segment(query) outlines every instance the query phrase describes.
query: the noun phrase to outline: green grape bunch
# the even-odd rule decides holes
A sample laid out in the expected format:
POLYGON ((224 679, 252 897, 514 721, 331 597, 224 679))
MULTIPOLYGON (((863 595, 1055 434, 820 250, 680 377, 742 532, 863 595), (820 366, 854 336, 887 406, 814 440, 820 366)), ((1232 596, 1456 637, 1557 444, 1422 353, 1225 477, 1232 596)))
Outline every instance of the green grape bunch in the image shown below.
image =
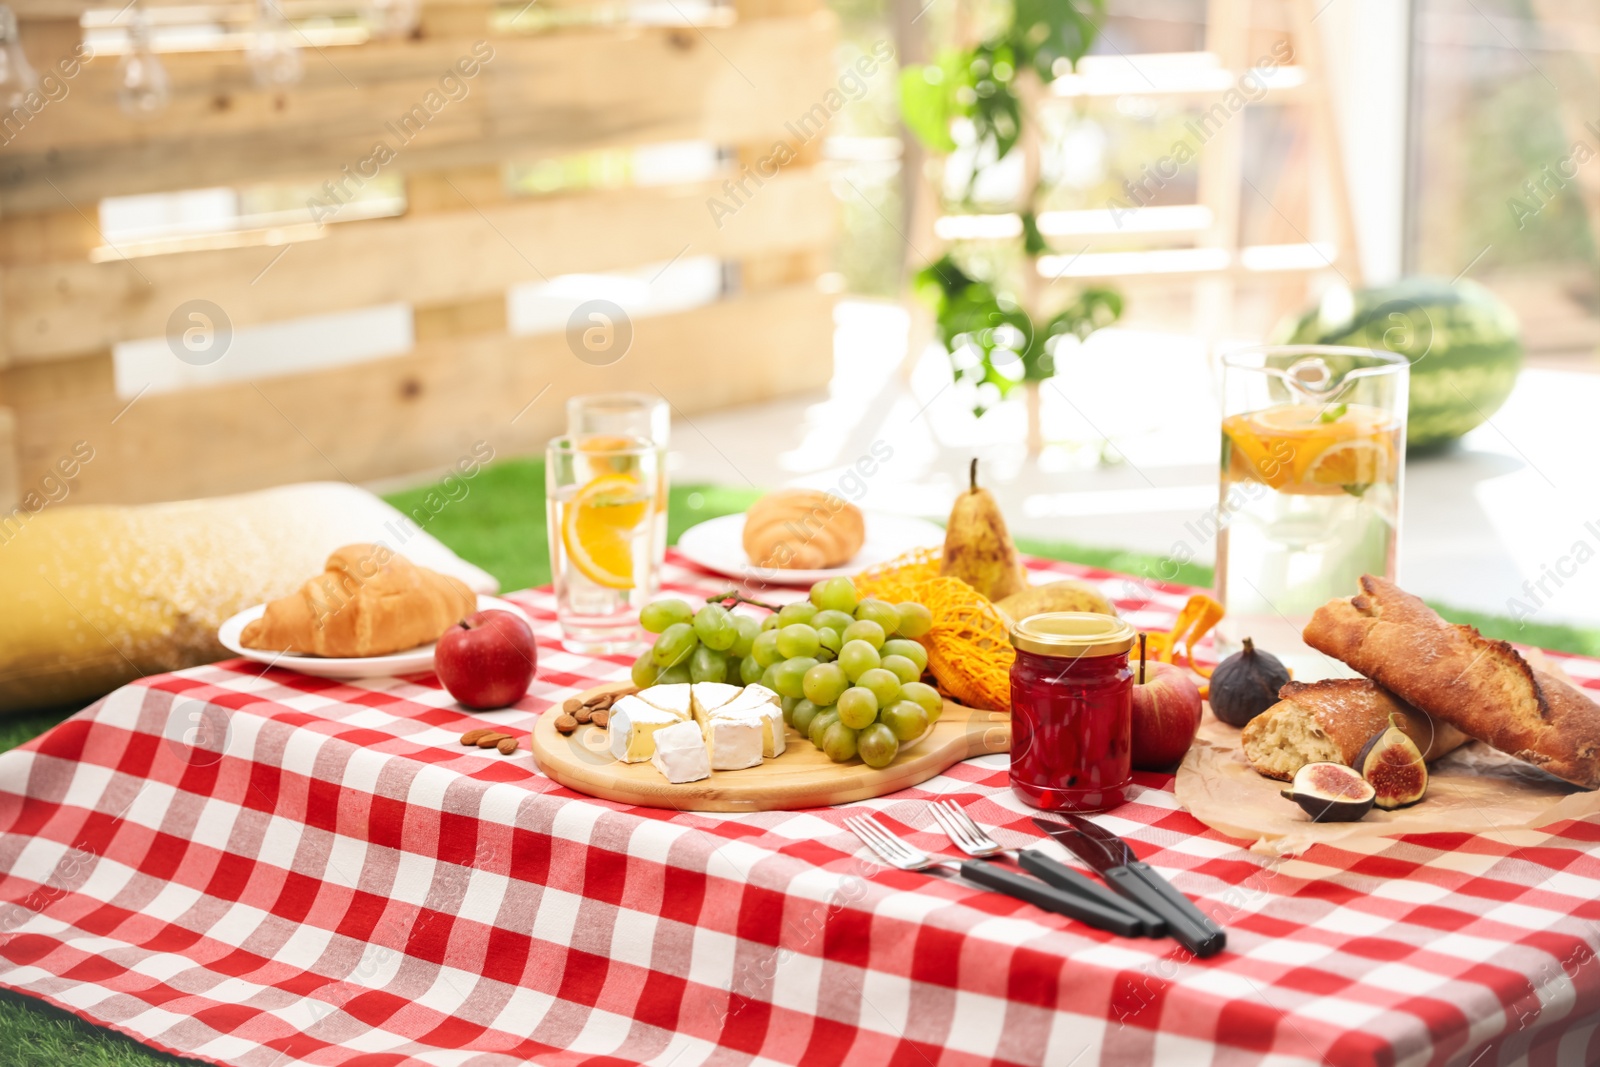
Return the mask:
POLYGON ((806 600, 787 604, 761 619, 729 610, 721 601, 740 598, 728 595, 696 608, 682 599, 659 600, 642 608, 639 624, 657 638, 632 666, 632 680, 637 687, 684 682, 724 682, 743 685, 761 683, 781 696, 785 722, 837 763, 859 759, 875 769, 893 762, 902 745, 921 738, 940 717, 944 701, 934 686, 924 682, 929 656, 919 640, 931 631, 934 619, 928 608, 918 603, 893 604, 860 596, 852 580, 840 576, 813 584, 806 600))

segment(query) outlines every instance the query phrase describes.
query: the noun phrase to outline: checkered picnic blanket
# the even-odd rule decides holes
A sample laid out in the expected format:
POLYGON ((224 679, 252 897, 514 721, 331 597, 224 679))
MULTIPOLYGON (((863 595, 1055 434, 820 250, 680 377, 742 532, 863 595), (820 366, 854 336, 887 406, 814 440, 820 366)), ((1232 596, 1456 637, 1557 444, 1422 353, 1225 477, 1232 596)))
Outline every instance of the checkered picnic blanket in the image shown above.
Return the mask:
MULTIPOLYGON (((1492 835, 1442 834, 1314 847, 1301 858, 1268 860, 1209 830, 1175 806, 1170 776, 1141 774, 1131 802, 1100 819, 1230 930, 1226 953, 1197 961, 1169 940, 1121 940, 954 879, 890 870, 873 862, 841 824, 849 809, 722 815, 682 813, 590 800, 539 776, 525 748, 511 759, 458 745, 457 735, 478 721, 524 731, 554 702, 627 672, 626 657, 591 658, 559 650, 550 592, 514 594, 539 627, 540 677, 520 707, 476 716, 459 711, 431 675, 341 684, 236 660, 147 679, 121 689, 0 762, 0 983, 174 1053, 226 1064, 660 1064, 1145 1064, 1600 1063, 1600 827, 1581 823, 1492 835)), ((1008 845, 1040 842, 1007 786, 1004 756, 966 761, 918 787, 861 804, 920 846, 950 853, 924 802, 950 796, 1008 845)), ((1034 561, 1035 568, 1096 580, 1141 627, 1169 626, 1188 590, 1133 583, 1101 571, 1034 561)), ((668 588, 706 596, 729 583, 672 561, 668 588)), ((1562 659, 1573 675, 1600 689, 1600 662, 1562 659)))

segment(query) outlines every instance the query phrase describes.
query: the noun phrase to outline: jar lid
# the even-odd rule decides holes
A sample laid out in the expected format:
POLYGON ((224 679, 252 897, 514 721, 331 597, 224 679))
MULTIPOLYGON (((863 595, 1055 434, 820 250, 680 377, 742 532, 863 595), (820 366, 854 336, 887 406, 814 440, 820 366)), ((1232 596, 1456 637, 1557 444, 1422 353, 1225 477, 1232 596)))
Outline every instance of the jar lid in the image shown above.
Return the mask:
POLYGON ((1108 656, 1129 653, 1137 638, 1137 631, 1131 624, 1114 616, 1085 612, 1050 612, 1030 616, 1015 624, 1010 633, 1011 644, 1017 649, 1038 655, 1060 657, 1108 656))

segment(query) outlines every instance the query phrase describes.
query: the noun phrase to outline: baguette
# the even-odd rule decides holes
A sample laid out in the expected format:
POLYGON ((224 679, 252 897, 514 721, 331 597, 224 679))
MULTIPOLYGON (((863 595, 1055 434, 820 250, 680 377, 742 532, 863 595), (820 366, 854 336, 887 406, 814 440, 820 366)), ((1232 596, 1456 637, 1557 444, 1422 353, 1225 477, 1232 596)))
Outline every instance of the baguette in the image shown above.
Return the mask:
POLYGON ((1318 609, 1303 632, 1308 645, 1342 661, 1412 705, 1507 754, 1585 789, 1600 788, 1600 706, 1564 679, 1529 663, 1508 642, 1486 639, 1473 627, 1448 624, 1419 599, 1386 580, 1365 574, 1360 595, 1331 602, 1318 609))
POLYGON ((1467 736, 1405 703, 1366 679, 1336 679, 1311 683, 1289 682, 1279 690, 1280 701, 1245 725, 1241 737, 1243 752, 1255 770, 1267 777, 1288 780, 1307 762, 1332 762, 1353 766, 1365 742, 1391 724, 1391 714, 1427 760, 1435 760, 1467 742, 1467 736))

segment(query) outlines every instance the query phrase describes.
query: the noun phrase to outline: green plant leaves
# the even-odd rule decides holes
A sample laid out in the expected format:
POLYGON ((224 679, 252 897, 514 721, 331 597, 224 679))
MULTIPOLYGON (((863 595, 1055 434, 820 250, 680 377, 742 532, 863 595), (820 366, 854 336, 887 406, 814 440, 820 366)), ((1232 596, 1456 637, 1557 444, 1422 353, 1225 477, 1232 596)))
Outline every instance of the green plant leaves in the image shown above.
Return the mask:
POLYGON ((951 72, 939 64, 909 66, 901 72, 899 82, 902 120, 913 136, 934 151, 948 154, 958 147, 950 135, 950 123, 955 114, 951 72))
POLYGON ((1075 66, 1089 51, 1097 37, 1105 15, 1106 0, 1015 0, 1014 16, 1009 35, 1021 62, 1032 66, 1042 80, 1048 83, 1075 66))

